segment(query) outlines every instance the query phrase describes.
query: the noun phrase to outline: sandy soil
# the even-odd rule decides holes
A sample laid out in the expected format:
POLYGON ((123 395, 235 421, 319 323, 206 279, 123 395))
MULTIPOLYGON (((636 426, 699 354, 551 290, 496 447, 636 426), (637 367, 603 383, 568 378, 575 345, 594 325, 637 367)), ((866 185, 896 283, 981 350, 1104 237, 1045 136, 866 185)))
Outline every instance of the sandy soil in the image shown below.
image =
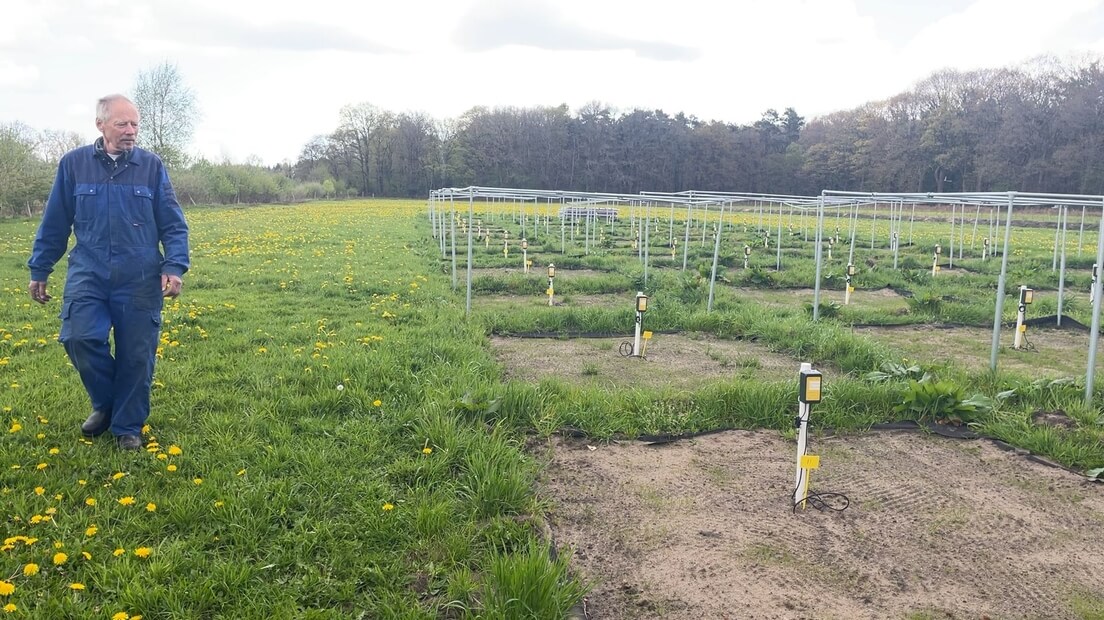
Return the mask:
POLYGON ((813 490, 843 492, 852 502, 844 512, 801 511, 792 515, 789 497, 794 476, 794 444, 770 432, 730 431, 657 447, 635 442, 589 445, 583 441, 554 439, 534 450, 549 460, 540 491, 552 503, 551 525, 557 545, 573 552, 573 567, 593 584, 582 617, 594 619, 811 618, 1075 618, 1104 613, 1104 541, 1104 487, 1064 471, 1035 463, 984 440, 954 440, 914 433, 878 433, 813 440, 810 453, 821 454, 821 467, 812 478, 813 490))
POLYGON ((743 376, 771 380, 791 379, 796 376, 800 363, 792 358, 771 352, 760 344, 744 341, 719 339, 707 336, 655 333, 645 351, 646 359, 621 357, 619 349, 622 342, 632 342, 632 334, 617 338, 576 338, 568 339, 491 337, 491 345, 496 358, 505 367, 505 378, 534 382, 550 376, 573 383, 594 383, 616 388, 630 388, 637 385, 668 386, 690 390, 721 377, 743 376))
MULTIPOLYGON (((488 276, 525 275, 523 269, 520 265, 521 259, 519 255, 518 260, 519 267, 513 268, 480 268, 472 270, 473 277, 488 276)), ((574 277, 590 277, 608 274, 606 272, 588 269, 571 269, 556 267, 556 280, 562 282, 566 279, 574 277)), ((531 259, 534 261, 528 276, 547 281, 547 263, 538 263, 536 259, 531 259)), ((466 278, 466 268, 458 267, 457 274, 460 279, 466 278)))

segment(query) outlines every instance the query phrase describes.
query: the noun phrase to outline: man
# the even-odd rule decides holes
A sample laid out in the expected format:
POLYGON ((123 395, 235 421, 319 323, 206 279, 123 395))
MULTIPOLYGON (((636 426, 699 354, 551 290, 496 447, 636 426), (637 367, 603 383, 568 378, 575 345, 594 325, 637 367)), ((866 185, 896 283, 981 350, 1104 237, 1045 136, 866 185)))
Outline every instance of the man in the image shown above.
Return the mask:
POLYGON ((74 149, 61 159, 29 260, 31 298, 43 305, 52 298, 47 292, 47 278, 67 248, 71 232, 77 240, 70 254, 60 316, 62 323, 59 337, 90 398, 93 411, 80 428, 85 436, 94 437, 110 430, 121 450, 141 450, 141 430, 150 412, 150 394, 164 297, 175 298, 181 291, 183 275, 189 267, 187 225, 162 161, 155 155, 136 146, 140 115, 132 102, 120 94, 99 99, 95 124, 102 135, 94 144, 74 149), (114 357, 109 342, 109 332, 114 329, 114 357))

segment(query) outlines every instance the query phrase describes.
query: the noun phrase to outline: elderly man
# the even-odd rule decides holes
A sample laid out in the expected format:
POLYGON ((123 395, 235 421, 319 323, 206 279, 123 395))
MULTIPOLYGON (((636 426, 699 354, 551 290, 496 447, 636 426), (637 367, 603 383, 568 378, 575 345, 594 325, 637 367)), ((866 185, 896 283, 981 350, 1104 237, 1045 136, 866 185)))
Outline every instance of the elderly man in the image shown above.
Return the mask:
POLYGON ((141 450, 141 430, 150 412, 150 392, 159 336, 163 298, 179 296, 184 272, 189 268, 187 225, 164 166, 157 156, 136 146, 140 115, 133 103, 120 94, 99 99, 95 124, 102 135, 94 144, 74 149, 61 159, 28 264, 30 271, 29 295, 43 305, 52 298, 47 292, 47 278, 65 251, 71 232, 77 240, 70 254, 61 310, 60 339, 90 398, 93 411, 80 428, 90 438, 111 431, 120 450, 141 450), (114 356, 108 340, 114 330, 114 356))

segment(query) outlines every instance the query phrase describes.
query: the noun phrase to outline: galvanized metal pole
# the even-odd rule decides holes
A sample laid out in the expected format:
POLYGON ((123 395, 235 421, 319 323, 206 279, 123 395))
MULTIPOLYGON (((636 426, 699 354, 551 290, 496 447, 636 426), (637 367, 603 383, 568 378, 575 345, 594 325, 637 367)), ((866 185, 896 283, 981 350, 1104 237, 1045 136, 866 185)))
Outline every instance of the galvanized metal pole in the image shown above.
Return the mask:
POLYGON ((850 264, 854 264, 854 256, 857 228, 857 220, 858 204, 856 203, 852 208, 851 226, 849 227, 850 243, 848 263, 850 264))
POLYGON ((980 215, 980 210, 981 204, 979 203, 976 210, 974 223, 972 231, 971 244, 972 249, 976 248, 976 243, 978 223, 980 215))
POLYGON ((815 279, 813 309, 813 321, 816 322, 819 318, 819 310, 820 288, 822 268, 822 243, 824 211, 824 198, 823 194, 818 198, 817 213, 817 225, 815 239, 815 279))
POLYGON ((1060 208, 1058 221, 1056 225, 1053 248, 1052 265, 1052 272, 1057 270, 1058 264, 1059 242, 1059 238, 1061 230, 1061 206, 1060 208))
POLYGON ((909 239, 908 243, 911 248, 913 244, 913 230, 915 215, 916 206, 915 203, 912 206, 910 218, 910 222, 909 239))
POLYGON ((644 265, 643 282, 645 287, 647 286, 648 278, 649 256, 650 246, 649 236, 651 224, 650 216, 651 206, 650 201, 645 208, 644 246, 644 265))
MULTIPOLYGON (((1091 323, 1088 358, 1085 386, 1085 404, 1087 408, 1092 406, 1096 359, 1100 325, 1100 317, 1102 301, 1102 284, 1104 278, 1097 278, 1094 284, 1093 305, 1093 311, 1091 323)), ((1104 265, 1104 204, 1102 204, 1101 222, 1098 226, 1098 237, 1096 261, 1097 265, 1104 265)))
POLYGON ((451 246, 452 287, 452 290, 455 290, 457 286, 457 272, 456 249, 456 227, 455 223, 456 217, 456 212, 453 198, 450 195, 450 203, 451 213, 450 217, 451 225, 451 232, 450 236, 451 246))
MULTIPOLYGON (((873 250, 875 246, 876 216, 877 218, 877 201, 875 201, 873 207, 872 225, 871 234, 871 250, 873 250)), ((821 201, 824 199, 821 197, 821 201)))
POLYGON ((465 315, 468 316, 471 312, 473 263, 473 250, 472 225, 474 209, 474 198, 472 190, 469 189, 469 215, 467 229, 467 275, 466 294, 465 315))
POLYGON ((782 263, 782 234, 783 212, 783 206, 780 201, 779 207, 777 233, 776 252, 776 271, 781 271, 782 263))
POLYGON ((1058 299, 1056 325, 1060 328, 1063 312, 1064 290, 1066 267, 1066 257, 1067 251, 1066 237, 1068 225, 1068 206, 1062 206, 1059 210, 1059 219, 1061 223, 1061 254, 1059 278, 1058 299))
POLYGON ((690 232, 692 217, 692 203, 687 203, 687 212, 685 230, 683 259, 682 266, 682 271, 686 271, 688 259, 688 251, 690 232))
MULTIPOLYGON (((707 308, 707 312, 711 312, 714 299, 714 290, 718 264, 721 233, 721 227, 719 226, 716 233, 713 259, 711 272, 707 308)), ((723 219, 725 203, 721 202, 719 216, 723 219)))
POLYGON ((1086 206, 1083 206, 1082 209, 1079 238, 1078 245, 1078 257, 1080 258, 1082 254, 1082 249, 1084 233, 1084 224, 1086 212, 1086 206))
POLYGON ((949 256, 948 268, 953 270, 953 264, 955 249, 955 206, 952 202, 951 225, 949 239, 949 249, 948 258, 949 256))
POLYGON ((1001 268, 996 296, 994 324, 993 330, 990 365, 990 371, 997 372, 997 360, 999 345, 1001 321, 1004 301, 1008 261, 1008 251, 1010 243, 1012 210, 1015 193, 1009 192, 1008 197, 1004 244, 1002 255, 1001 268))

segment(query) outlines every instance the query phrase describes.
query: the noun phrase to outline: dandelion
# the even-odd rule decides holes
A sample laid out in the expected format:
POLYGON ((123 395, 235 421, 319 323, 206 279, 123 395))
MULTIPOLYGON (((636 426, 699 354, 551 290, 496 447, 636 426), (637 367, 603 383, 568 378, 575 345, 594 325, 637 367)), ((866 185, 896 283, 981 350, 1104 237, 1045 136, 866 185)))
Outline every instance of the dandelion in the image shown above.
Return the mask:
POLYGON ((88 527, 85 531, 85 537, 92 537, 98 533, 98 527, 94 525, 88 527))
POLYGON ((168 455, 164 453, 160 453, 155 457, 159 460, 167 460, 168 456, 168 455))
POLYGON ((11 603, 7 603, 3 608, 4 612, 8 613, 12 613, 18 610, 18 608, 15 604, 11 603))
POLYGON ((382 510, 386 512, 394 509, 394 505, 389 502, 387 502, 382 505, 382 510))
POLYGON ((193 483, 198 486, 199 485, 203 484, 203 479, 198 477, 193 479, 193 483))
POLYGON ((15 585, 7 581, 0 580, 0 596, 8 596, 12 594, 15 590, 15 585))
POLYGON ((39 486, 34 488, 34 493, 39 496, 40 496, 44 494, 45 490, 43 487, 39 486))
POLYGON ((144 434, 148 434, 150 431, 150 425, 146 424, 141 428, 141 433, 144 434))
POLYGON ((9 429, 9 433, 16 433, 23 429, 21 424, 17 422, 13 422, 10 428, 9 429))
POLYGON ((178 456, 183 453, 182 449, 176 445, 170 445, 167 450, 170 455, 174 456, 178 456))
POLYGON ((48 467, 48 463, 42 463, 36 464, 36 470, 40 471, 45 469, 48 467))
POLYGON ((125 549, 121 548, 116 548, 113 552, 113 557, 118 557, 126 553, 125 549))
POLYGON ((23 568, 22 572, 24 576, 32 576, 38 574, 40 569, 38 565, 34 563, 27 563, 23 568))
POLYGON ((169 464, 166 469, 170 472, 174 472, 177 471, 177 466, 174 464, 169 464))
POLYGON ((155 503, 149 502, 151 503, 147 503, 146 508, 147 512, 154 512, 158 509, 155 503))
POLYGON ((62 552, 58 552, 53 556, 52 560, 54 565, 61 565, 65 563, 68 559, 68 555, 62 552))
POLYGON ((87 481, 83 479, 79 479, 78 481, 78 485, 83 486, 87 484, 87 481))
POLYGON ((87 561, 91 561, 92 560, 92 556, 90 553, 86 551, 82 551, 81 554, 83 558, 87 561))
POLYGON ((145 558, 149 557, 152 552, 152 549, 148 547, 140 547, 134 550, 134 554, 138 557, 145 558))
POLYGON ((214 507, 217 508, 221 508, 224 504, 224 502, 220 500, 218 500, 214 502, 214 507))
POLYGON ((43 433, 40 433, 36 434, 36 439, 38 439, 40 440, 45 438, 45 434, 43 433))
POLYGON ((112 475, 112 479, 117 481, 118 480, 126 476, 127 474, 123 472, 118 472, 112 475))
POLYGON ((55 447, 49 449, 49 451, 48 451, 50 455, 56 455, 60 452, 59 448, 55 447))
POLYGON ((131 496, 127 496, 121 498, 117 500, 118 503, 125 506, 133 505, 135 502, 135 498, 131 496))
POLYGON ((87 589, 83 583, 76 582, 69 585, 70 589, 75 591, 79 591, 87 589))
POLYGON ((379 399, 377 399, 372 402, 373 406, 378 407, 382 406, 382 401, 379 399))
POLYGON ((112 616, 111 620, 129 620, 130 618, 129 613, 121 611, 116 613, 112 616))
POLYGON ((237 472, 238 477, 239 476, 242 476, 246 474, 246 469, 242 469, 237 472))

